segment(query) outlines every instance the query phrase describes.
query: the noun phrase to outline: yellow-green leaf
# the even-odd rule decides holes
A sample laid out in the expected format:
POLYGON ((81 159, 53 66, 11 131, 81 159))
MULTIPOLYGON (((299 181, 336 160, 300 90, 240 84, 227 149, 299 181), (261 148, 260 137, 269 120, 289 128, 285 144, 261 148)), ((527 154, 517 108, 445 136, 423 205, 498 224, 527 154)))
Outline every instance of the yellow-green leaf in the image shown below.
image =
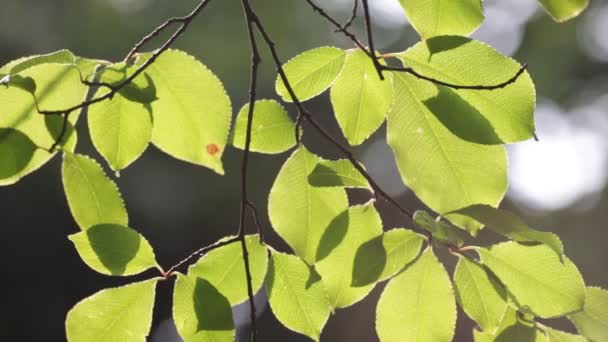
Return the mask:
POLYGON ((234 341, 235 335, 235 331, 230 302, 209 282, 203 278, 178 274, 173 295, 173 318, 178 332, 185 342, 213 342, 234 341))
POLYGON ((128 226, 128 215, 120 193, 115 183, 107 177, 102 168, 96 161, 84 155, 65 152, 63 156, 62 173, 62 178, 64 189, 70 209, 75 220, 81 229, 85 230, 100 224, 114 224, 128 226))
MULTIPOLYGON (((221 247, 210 252, 204 256, 195 264, 190 267, 187 274, 190 276, 203 278, 210 283, 227 298, 232 305, 238 304, 244 301, 248 297, 247 290, 247 280, 246 280, 242 249, 240 242, 237 242, 221 247)), ((263 281, 267 271, 268 260, 267 253, 267 249, 260 243, 258 235, 250 235, 246 237, 246 245, 248 250, 249 260, 249 266, 251 271, 253 292, 257 292, 262 287, 263 281)))
POLYGON ((320 339, 321 332, 329 317, 331 308, 321 280, 319 276, 312 267, 296 256, 281 253, 273 252, 271 256, 268 275, 266 282, 266 288, 271 309, 277 319, 289 329, 305 335, 316 341, 320 339))
POLYGON ((436 0, 432 1, 424 0, 399 0, 411 24, 423 39, 427 39, 435 36, 444 35, 456 35, 465 36, 471 33, 480 25, 484 18, 481 0, 436 0))
POLYGON ((69 238, 74 244, 80 256, 87 265, 96 271, 106 275, 123 276, 127 276, 137 274, 154 267, 158 267, 153 250, 148 241, 140 234, 134 230, 124 226, 112 224, 100 224, 92 227, 84 231, 69 236, 69 238))
POLYGON ((554 20, 558 22, 562 22, 576 17, 588 7, 590 0, 538 0, 547 13, 549 13, 554 20))
POLYGON ((134 283, 121 287, 102 290, 78 303, 68 313, 66 320, 66 334, 69 342, 116 342, 120 341, 139 342, 145 342, 151 326, 157 279, 134 283))
MULTIPOLYGON (((152 133, 152 142, 157 147, 175 158, 199 165, 207 167, 220 174, 224 173, 222 158, 228 138, 228 134, 232 115, 231 103, 221 82, 209 69, 193 57, 183 52, 176 50, 167 50, 146 70, 156 87, 158 100, 151 103, 152 108, 154 127, 152 133)), ((144 55, 139 58, 144 61, 148 55, 144 55)))
MULTIPOLYGON (((412 77, 408 79, 418 101, 424 107, 455 135, 465 140, 483 144, 501 144, 522 141, 532 138, 535 132, 534 115, 536 99, 535 87, 529 74, 525 71, 513 83, 499 89, 488 90, 466 89, 456 89, 436 85, 430 82, 412 77)), ((513 78, 521 70, 521 65, 514 60, 503 55, 484 43, 464 37, 450 36, 441 36, 417 44, 398 56, 405 65, 428 77, 458 85, 497 85, 513 78)))
POLYGON ((545 245, 526 246, 515 242, 507 242, 493 246, 490 250, 482 249, 478 250, 483 262, 501 281, 520 307, 527 308, 539 317, 548 318, 560 316, 582 310, 585 298, 585 286, 582 278, 577 268, 569 259, 564 257, 562 262, 559 256, 549 247, 545 245))
POLYGON ((604 289, 596 287, 588 287, 585 291, 585 304, 582 312, 572 314, 568 317, 575 325, 578 331, 586 337, 595 341, 608 341, 608 292, 604 289))
MULTIPOLYGON (((486 146, 464 141, 453 134, 441 123, 424 102, 425 98, 420 96, 421 86, 418 80, 412 76, 400 73, 394 76, 395 100, 388 118, 387 139, 395 155, 399 170, 404 181, 428 207, 441 214, 474 204, 482 203, 497 207, 507 190, 507 156, 503 146, 486 146)), ((450 215, 448 219, 474 233, 481 227, 471 219, 450 215)))
POLYGON ((353 278, 357 269, 361 268, 354 261, 363 262, 368 260, 356 259, 358 249, 365 243, 382 234, 382 221, 372 202, 363 205, 351 207, 336 217, 329 225, 322 236, 317 253, 315 268, 321 276, 330 303, 333 308, 342 308, 352 305, 366 296, 373 288, 376 283, 366 284, 353 284, 353 278))
POLYGON ((285 240, 298 256, 311 265, 316 261, 317 251, 321 237, 332 220, 339 214, 349 207, 345 190, 341 188, 318 188, 309 184, 309 175, 322 160, 302 146, 295 151, 285 163, 281 169, 271 189, 268 201, 269 218, 275 231, 285 240))
MULTIPOLYGON (((296 95, 300 101, 305 101, 314 97, 322 93, 332 85, 338 76, 343 67, 345 60, 346 52, 340 49, 333 47, 320 47, 300 54, 290 60, 283 66, 285 72, 296 95)), ((292 99, 281 78, 278 77, 275 84, 276 91, 282 98, 285 102, 292 102, 292 99)))
POLYGON ((446 342, 451 341, 454 334, 456 319, 456 305, 453 290, 448 274, 430 247, 412 264, 390 281, 382 294, 378 303, 376 315, 376 330, 382 342, 399 342, 406 341, 429 342, 446 342))
POLYGON ((331 89, 331 102, 339 125, 344 135, 351 145, 358 145, 364 142, 371 134, 375 132, 384 121, 389 110, 393 99, 392 75, 387 73, 384 81, 379 78, 375 67, 370 58, 362 50, 351 50, 347 55, 345 65, 340 75, 331 89))
MULTIPOLYGON (((255 102, 251 134, 251 141, 250 150, 256 152, 272 154, 276 154, 284 152, 296 145, 295 132, 295 125, 288 115, 287 111, 277 102, 273 100, 261 100, 255 102)), ((246 104, 239 112, 236 120, 231 143, 236 147, 243 150, 245 146, 247 127, 249 104, 246 104)))

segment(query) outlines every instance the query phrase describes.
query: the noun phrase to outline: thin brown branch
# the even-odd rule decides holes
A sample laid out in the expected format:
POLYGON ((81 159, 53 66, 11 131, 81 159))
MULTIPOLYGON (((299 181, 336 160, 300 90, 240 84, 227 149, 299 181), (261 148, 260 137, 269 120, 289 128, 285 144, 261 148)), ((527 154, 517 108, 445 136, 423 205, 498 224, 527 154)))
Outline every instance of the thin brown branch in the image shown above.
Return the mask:
MULTIPOLYGON (((150 34, 145 37, 138 43, 135 46, 127 56, 128 61, 144 44, 157 35, 171 24, 179 22, 181 25, 167 41, 158 49, 152 54, 150 58, 141 65, 137 69, 133 74, 121 82, 115 85, 102 84, 110 89, 103 95, 82 102, 78 104, 68 108, 57 110, 39 110, 39 114, 46 115, 68 115, 73 112, 103 101, 110 99, 123 88, 129 84, 157 60, 160 55, 171 47, 174 43, 187 29, 191 23, 212 0, 201 0, 199 4, 187 15, 183 17, 172 18, 159 26, 150 34)), ((52 151, 63 138, 63 135, 59 135, 53 145, 52 151)), ((62 128, 65 135, 65 128, 62 128)))
MULTIPOLYGON (((370 47, 369 50, 360 42, 356 36, 347 30, 341 30, 342 27, 338 21, 327 13, 324 9, 315 4, 312 0, 305 1, 317 12, 337 28, 335 32, 341 32, 353 41, 358 48, 365 52, 367 56, 371 58, 380 76, 382 71, 404 72, 412 75, 418 78, 435 84, 457 89, 486 90, 493 90, 503 88, 515 82, 523 73, 528 67, 524 64, 518 72, 510 79, 495 85, 462 85, 450 83, 421 74, 410 67, 399 67, 387 66, 380 63, 376 54, 372 54, 373 48, 373 36, 371 26, 371 17, 367 4, 367 0, 362 0, 364 6, 366 27, 370 47)), ((393 57, 392 54, 383 56, 393 57)))
POLYGON ((357 17, 358 7, 359 0, 354 0, 353 3, 354 1, 351 17, 339 28, 334 31, 335 32, 343 32, 349 28, 356 18, 357 17))
POLYGON ((258 29, 271 53, 275 65, 278 73, 290 96, 292 101, 298 109, 299 115, 307 120, 324 138, 338 149, 351 163, 358 171, 369 183, 373 190, 385 200, 394 206, 403 214, 411 218, 413 217, 413 213, 402 206, 391 196, 378 185, 378 184, 360 164, 356 159, 350 150, 343 145, 328 132, 314 119, 312 115, 303 105, 296 95, 284 70, 274 42, 269 35, 256 13, 253 10, 251 13, 252 19, 258 29))
POLYGON ((331 23, 337 28, 336 32, 341 32, 347 37, 359 48, 367 53, 371 57, 364 44, 360 42, 358 38, 352 33, 345 28, 335 19, 326 12, 326 11, 311 0, 305 0, 313 9, 315 11, 331 23))
POLYGON ((248 166, 251 142, 252 127, 254 116, 254 109, 257 96, 257 88, 258 68, 261 61, 254 30, 252 15, 252 9, 249 0, 242 0, 241 2, 245 16, 251 51, 251 76, 249 92, 249 104, 245 145, 242 162, 241 175, 241 207, 239 229, 239 236, 241 243, 245 272, 247 283, 248 299, 250 307, 251 335, 251 341, 255 342, 257 338, 256 310, 253 291, 252 278, 249 261, 249 254, 247 248, 245 237, 245 223, 247 207, 249 206, 255 209, 255 207, 249 202, 247 188, 248 166))
POLYGON ((397 67, 381 65, 382 70, 397 72, 401 72, 408 73, 420 79, 428 81, 438 85, 445 86, 453 89, 478 90, 494 90, 503 88, 517 81, 517 80, 525 71, 528 65, 524 64, 511 78, 503 82, 493 85, 462 85, 446 82, 430 77, 421 74, 416 71, 410 67, 397 67))
POLYGON ((373 38, 371 17, 369 8, 368 4, 368 0, 362 0, 363 8, 364 12, 365 24, 366 29, 369 48, 369 55, 372 61, 380 79, 384 81, 384 78, 382 66, 379 61, 374 46, 374 42, 373 38))
POLYGON ((256 227, 258 233, 260 238, 260 243, 264 244, 265 242, 264 233, 262 225, 259 216, 260 218, 259 213, 257 208, 251 201, 247 201, 246 204, 251 210, 256 227))
POLYGON ((239 241, 239 237, 234 237, 227 240, 221 241, 211 245, 205 246, 197 250, 186 257, 176 264, 170 267, 167 271, 162 274, 163 278, 166 279, 170 278, 181 266, 191 262, 192 260, 200 258, 203 255, 210 252, 215 249, 231 244, 235 242, 239 241))

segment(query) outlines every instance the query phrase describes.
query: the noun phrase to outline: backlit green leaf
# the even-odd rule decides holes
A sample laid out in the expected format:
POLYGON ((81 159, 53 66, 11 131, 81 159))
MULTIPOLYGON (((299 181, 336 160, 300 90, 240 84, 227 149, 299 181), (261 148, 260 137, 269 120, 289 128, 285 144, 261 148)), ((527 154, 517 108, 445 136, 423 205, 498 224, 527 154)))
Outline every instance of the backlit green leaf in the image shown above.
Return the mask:
POLYGON ((70 209, 75 220, 81 229, 85 230, 100 224, 114 224, 128 226, 128 216, 120 193, 115 183, 107 177, 102 168, 96 161, 84 155, 74 154, 65 151, 63 158, 62 177, 64 189, 70 209))
POLYGON ((453 291, 448 274, 430 247, 412 264, 390 281, 382 294, 378 303, 376 315, 376 330, 382 342, 403 341, 434 342, 448 342, 453 338, 456 321, 456 305, 453 291))
POLYGON ((497 279, 486 271, 483 267, 463 256, 460 259, 454 271, 454 284, 459 304, 469 317, 476 321, 481 328, 485 331, 493 333, 499 325, 503 318, 507 309, 506 292, 504 288, 497 279))
MULTIPOLYGON (((92 141, 95 147, 108 162, 111 168, 116 171, 124 169, 139 157, 145 150, 150 142, 152 131, 152 114, 150 105, 133 101, 129 97, 136 97, 143 98, 147 96, 137 88, 125 88, 110 100, 94 105, 89 109, 88 118, 88 123, 92 141)), ((114 77, 111 73, 117 72, 109 68, 102 73, 101 81, 111 83, 114 77)), ((109 90, 102 87, 97 92, 96 96, 100 96, 109 90)), ((136 79, 143 79, 142 75, 136 79)))
POLYGON ((156 284, 158 280, 154 279, 148 281, 130 284, 122 287, 102 290, 80 302, 68 312, 66 320, 66 329, 68 342, 115 342, 119 341, 140 342, 145 342, 151 326, 156 284))
MULTIPOLYGON (((262 100, 256 102, 254 108, 254 116, 252 124, 250 151, 273 154, 281 153, 291 148, 296 145, 295 132, 295 124, 289 117, 287 111, 277 102, 273 100, 262 100)), ((239 149, 245 149, 249 104, 246 104, 240 111, 236 120, 232 140, 232 144, 239 149)))
POLYGON ((330 314, 330 305, 319 275, 308 265, 302 260, 295 256, 281 253, 273 252, 271 256, 266 284, 266 288, 271 309, 276 318, 289 329, 305 335, 316 341, 319 340, 322 330, 330 314))
POLYGON ((423 210, 417 210, 414 214, 413 219, 415 224, 419 227, 426 230, 432 234, 433 238, 439 241, 449 243, 458 246, 463 246, 465 239, 465 233, 461 230, 445 222, 435 219, 427 212, 423 210))
POLYGON ((422 38, 427 39, 435 36, 444 35, 456 35, 465 36, 471 33, 480 25, 484 18, 482 7, 481 0, 460 0, 456 1, 450 0, 443 1, 439 0, 435 1, 421 0, 399 0, 406 13, 409 20, 412 25, 422 38))
MULTIPOLYGON (((161 150, 178 159, 207 167, 220 174, 224 173, 221 159, 227 142, 231 119, 231 103, 221 82, 214 74, 201 63, 186 53, 175 50, 167 50, 146 71, 155 84, 158 100, 152 102, 153 122, 152 142, 161 150)), ((149 55, 145 55, 140 58, 144 59, 149 55)))
POLYGON ((348 208, 348 203, 345 191, 341 188, 318 188, 309 184, 308 176, 322 159, 308 151, 305 147, 299 147, 285 163, 279 173, 271 189, 268 202, 268 209, 270 221, 275 231, 287 242, 297 255, 311 265, 314 264, 321 237, 332 220, 339 214, 348 208))
POLYGON ((352 278, 352 285, 356 287, 364 286, 388 279, 400 271, 419 254, 424 238, 412 231, 401 228, 395 228, 384 233, 366 242, 359 247, 355 256, 354 267, 352 278))
POLYGON ((372 189, 366 179, 352 164, 348 159, 342 159, 340 160, 325 160, 320 162, 314 169, 312 173, 308 177, 310 184, 316 187, 337 187, 360 188, 372 189))
POLYGON ((586 337, 595 341, 608 341, 608 291, 595 287, 588 287, 585 292, 586 296, 585 300, 584 309, 582 312, 572 314, 568 317, 575 325, 578 331, 586 337))
POLYGON ((106 275, 125 276, 137 274, 154 267, 158 267, 152 247, 144 237, 133 229, 124 226, 112 224, 100 224, 92 227, 82 232, 68 236, 74 244, 80 256, 87 265, 96 271, 106 275))
POLYGON ((230 302, 209 282, 203 278, 197 277, 186 276, 178 274, 173 295, 173 318, 178 332, 185 342, 211 342, 234 341, 235 335, 235 331, 230 302))
POLYGON ((554 329, 547 327, 543 327, 544 332, 545 332, 549 342, 586 342, 587 340, 583 336, 577 335, 572 334, 554 329))
POLYGON ((15 65, 11 67, 9 74, 11 76, 19 73, 35 66, 42 64, 63 64, 74 65, 76 62, 76 58, 73 53, 67 50, 60 50, 55 52, 43 55, 33 56, 25 59, 21 61, 15 65))
MULTIPOLYGON (((408 76, 408 82, 420 106, 431 113, 456 136, 469 141, 484 144, 501 144, 526 140, 534 136, 535 128, 534 122, 535 96, 535 87, 528 73, 524 72, 515 82, 501 89, 487 90, 457 90, 408 76)), ((434 38, 418 44, 398 56, 405 65, 426 76, 457 85, 495 85, 505 82, 515 76, 521 67, 516 61, 503 55, 484 43, 463 37, 447 36, 434 38)))
MULTIPOLYGON (((340 49, 333 47, 322 47, 307 51, 293 58, 284 65, 284 70, 296 95, 300 101, 305 101, 322 93, 332 85, 338 76, 345 62, 346 52, 340 49)), ((278 77, 275 85, 276 91, 282 98, 285 102, 292 102, 292 99, 287 89, 284 85, 281 78, 278 77)))
POLYGON ((365 243, 382 234, 382 221, 372 202, 363 205, 351 207, 336 217, 326 229, 321 239, 317 253, 315 268, 321 276, 330 303, 333 308, 343 308, 358 302, 370 292, 375 284, 359 285, 352 284, 356 271, 362 267, 354 264, 356 260, 367 264, 368 260, 356 259, 358 249, 365 243))
MULTIPOLYGON (((33 95, 20 88, 0 86, 0 153, 0 185, 9 185, 15 183, 25 176, 37 170, 52 158, 54 154, 47 151, 54 143, 59 136, 64 118, 57 116, 46 116, 38 114, 33 95)), ((86 87, 81 84, 78 72, 76 68, 63 65, 51 64, 45 64, 32 67, 22 72, 19 76, 29 78, 36 81, 35 95, 41 110, 55 110, 62 109, 78 104, 84 99, 86 92, 86 87)), ((60 144, 64 150, 73 151, 76 144, 76 135, 72 127, 76 122, 79 112, 74 112, 70 117, 68 128, 63 140, 60 144)), ((11 66, 9 62, 0 72, 8 72, 11 66)))
POLYGON ((549 13, 554 20, 560 22, 566 21, 573 18, 577 16, 589 6, 590 0, 538 0, 547 13, 549 13))
MULTIPOLYGON (((388 142, 394 152, 399 170, 404 181, 428 207, 439 213, 444 213, 474 204, 481 203, 497 206, 505 194, 507 187, 507 156, 503 146, 485 146, 464 141, 455 136, 445 128, 424 102, 425 97, 420 97, 421 85, 413 76, 402 74, 394 74, 395 100, 388 118, 388 142)), ((448 219, 473 233, 481 227, 478 223, 466 218, 450 215, 448 219)))
POLYGON ((340 75, 331 89, 331 101, 336 118, 343 133, 351 145, 358 145, 365 141, 371 134, 375 132, 384 121, 393 101, 392 75, 387 72, 385 81, 381 81, 370 58, 362 50, 350 50, 347 55, 345 65, 340 75))
POLYGON ((513 341, 522 342, 549 342, 549 341, 543 332, 533 326, 530 322, 526 322, 520 319, 516 310, 510 307, 509 306, 495 334, 491 332, 481 332, 475 329, 474 330, 474 336, 475 342, 509 342, 513 341))
MULTIPOLYGON (((243 259, 242 247, 239 241, 211 251, 205 255, 195 264, 188 269, 188 276, 203 278, 210 283, 227 298, 232 305, 236 305, 247 299, 247 284, 243 259)), ((266 248, 261 244, 257 235, 250 235, 245 238, 249 256, 249 262, 252 278, 252 284, 254 293, 260 289, 267 271, 268 260, 266 248)))
POLYGON ((518 217, 512 213, 485 205, 475 205, 452 212, 469 217, 487 226, 487 228, 497 233, 519 242, 536 242, 543 243, 550 247, 561 257, 563 254, 563 246, 561 241, 557 235, 547 232, 541 232, 533 229, 528 226, 518 217))
POLYGON ((574 264, 568 259, 564 257, 563 262, 557 254, 549 247, 545 245, 527 246, 514 242, 497 244, 490 249, 479 249, 478 251, 484 264, 498 277, 521 307, 526 307, 539 317, 547 318, 560 316, 577 311, 582 309, 585 298, 584 283, 582 277, 574 264))

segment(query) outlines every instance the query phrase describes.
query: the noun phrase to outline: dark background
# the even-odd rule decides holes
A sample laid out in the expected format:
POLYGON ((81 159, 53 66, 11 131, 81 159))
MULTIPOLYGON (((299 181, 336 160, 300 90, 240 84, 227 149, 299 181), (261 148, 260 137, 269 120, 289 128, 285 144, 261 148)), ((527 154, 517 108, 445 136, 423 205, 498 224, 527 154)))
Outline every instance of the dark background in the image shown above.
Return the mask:
MULTIPOLYGON (((596 0, 586 14, 566 24, 555 24, 539 9, 534 0, 485 0, 487 21, 473 36, 528 64, 538 92, 537 126, 541 141, 510 146, 510 191, 502 206, 520 213, 534 227, 555 232, 563 239, 567 255, 578 265, 588 285, 608 287, 608 256, 606 222, 608 214, 608 138, 608 3, 596 0)), ((60 179, 60 158, 56 158, 40 170, 12 186, 0 188, 0 280, 0 341, 64 341, 64 316, 77 301, 100 290, 132 281, 99 275, 84 265, 66 236, 79 231, 68 210, 60 179)), ((204 168, 176 161, 151 146, 145 155, 116 179, 129 209, 131 226, 143 233, 154 246, 161 266, 170 266, 197 248, 235 232, 238 224, 240 151, 229 148, 224 158, 226 174, 223 178, 204 168)), ((188 13, 198 0, 0 0, 0 64, 25 55, 38 54, 66 48, 82 56, 119 61, 136 41, 168 17, 188 13)), ((249 49, 239 0, 214 1, 175 46, 197 56, 222 79, 232 100, 235 113, 247 100, 249 49)), ((322 45, 353 47, 299 0, 259 0, 253 1, 285 60, 305 50, 322 45)), ((374 322, 375 304, 383 286, 379 286, 365 300, 332 316, 321 337, 325 341, 375 341, 374 322)), ((423 207, 401 181, 381 129, 365 146, 354 149, 372 174, 408 208, 423 207)), ((408 26, 396 0, 372 0, 378 48, 384 52, 401 51, 417 41, 417 34, 408 26)), ((254 155, 251 161, 251 197, 261 210, 264 226, 269 228, 266 212, 267 195, 276 174, 288 154, 277 156, 254 155)), ((171 281, 160 284, 150 342, 179 341, 170 320, 171 281)), ((261 314, 260 332, 262 341, 306 341, 278 324, 266 306, 263 293, 257 296, 261 314)), ((340 137, 326 94, 309 105, 324 125, 340 137)), ((274 98, 274 69, 265 51, 261 82, 261 97, 274 98)), ((303 141, 315 152, 329 158, 339 156, 309 128, 303 141)), ((318 0, 334 14, 345 19, 351 10, 349 0, 318 0)), ((79 122, 80 141, 77 151, 102 159, 91 147, 84 119, 79 122)), ((472 341, 471 320, 460 314, 456 341, 472 341)), ((407 224, 390 207, 380 206, 386 227, 407 224)), ((246 337, 246 307, 235 309, 235 319, 246 337)), ((280 248, 286 247, 274 234, 269 241, 280 248)), ((442 254, 451 273, 454 259, 442 254)), ((356 203, 367 200, 356 192, 351 197, 356 203)), ((497 240, 493 236, 482 234, 484 244, 497 240)), ((562 329, 573 329, 567 321, 556 322, 562 329)), ((151 271, 135 279, 155 275, 151 271)), ((360 20, 354 30, 362 32, 360 20)))

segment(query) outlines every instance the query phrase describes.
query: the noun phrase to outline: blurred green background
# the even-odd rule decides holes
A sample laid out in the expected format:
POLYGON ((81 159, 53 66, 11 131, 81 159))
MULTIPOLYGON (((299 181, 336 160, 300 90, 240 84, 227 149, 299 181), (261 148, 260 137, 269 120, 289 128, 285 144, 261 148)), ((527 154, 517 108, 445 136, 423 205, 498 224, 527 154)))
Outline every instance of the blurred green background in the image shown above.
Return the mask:
MULTIPOLYGON (((533 0, 485 0, 484 4, 487 20, 473 36, 528 65, 538 91, 537 125, 540 142, 526 142, 509 147, 510 191, 502 206, 520 213, 535 228, 556 232, 564 241, 567 255, 578 265, 588 285, 608 287, 608 231, 604 228, 608 218, 608 37, 608 1, 595 0, 584 15, 565 24, 556 24, 547 17, 533 0)), ((13 186, 0 188, 1 234, 0 262, 3 282, 0 292, 0 341, 65 341, 63 321, 68 310, 81 299, 101 289, 126 283, 124 279, 104 277, 85 267, 66 236, 77 231, 66 204, 60 180, 60 157, 13 186)), ((146 235, 156 250, 161 265, 170 266, 199 247, 237 231, 239 203, 239 167, 241 152, 230 147, 224 157, 226 175, 221 177, 203 168, 180 162, 150 147, 146 154, 117 179, 130 213, 132 226, 146 235)), ((170 16, 187 14, 198 0, 1 0, 0 64, 25 55, 38 54, 66 48, 81 56, 119 61, 136 41, 170 16)), ((246 102, 249 79, 249 49, 240 1, 214 1, 175 46, 197 56, 220 77, 232 98, 234 113, 246 102)), ((323 44, 349 48, 353 46, 311 10, 303 0, 254 0, 254 4, 285 61, 300 52, 323 44)), ((366 145, 354 150, 376 179, 408 208, 422 208, 421 204, 402 183, 384 138, 384 127, 366 145)), ((350 308, 336 312, 323 332, 323 341, 374 341, 374 306, 382 289, 380 285, 368 298, 350 308)), ((375 0, 371 2, 378 47, 382 52, 399 52, 418 41, 396 0, 375 0)), ((255 155, 251 161, 251 197, 261 210, 264 226, 270 228, 265 211, 268 193, 276 174, 287 154, 276 156, 255 155)), ((150 342, 179 341, 171 322, 170 281, 160 285, 150 342)), ((275 321, 261 293, 256 296, 260 310, 261 341, 306 341, 304 337, 290 332, 275 321)), ((310 103, 310 109, 336 136, 340 136, 326 94, 310 103)), ((274 98, 275 71, 265 51, 260 84, 261 98, 274 98)), ((315 152, 331 159, 339 155, 309 128, 303 141, 315 152)), ((332 14, 345 19, 350 13, 351 0, 318 0, 332 14)), ((79 122, 80 143, 77 150, 102 160, 91 145, 84 119, 79 122)), ((455 341, 471 341, 473 323, 461 313, 455 341)), ((409 225, 388 206, 380 205, 386 227, 409 225)), ((236 307, 234 317, 240 329, 240 340, 247 340, 247 306, 236 307)), ((269 242, 280 249, 287 248, 273 233, 269 242)), ((359 203, 368 199, 354 191, 350 200, 359 203)), ((482 234, 483 244, 497 241, 494 236, 482 234)), ((454 257, 442 255, 452 272, 454 257)), ((556 326, 569 330, 573 327, 563 319, 556 326)), ((363 27, 359 19, 353 30, 362 36, 363 27)), ((155 275, 151 271, 135 279, 155 275)))

